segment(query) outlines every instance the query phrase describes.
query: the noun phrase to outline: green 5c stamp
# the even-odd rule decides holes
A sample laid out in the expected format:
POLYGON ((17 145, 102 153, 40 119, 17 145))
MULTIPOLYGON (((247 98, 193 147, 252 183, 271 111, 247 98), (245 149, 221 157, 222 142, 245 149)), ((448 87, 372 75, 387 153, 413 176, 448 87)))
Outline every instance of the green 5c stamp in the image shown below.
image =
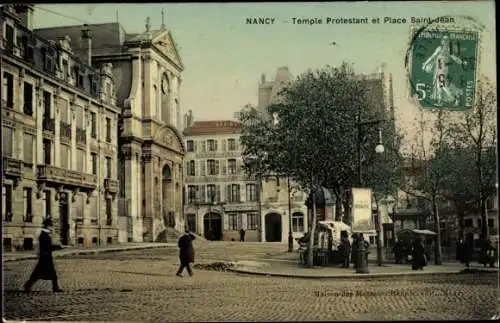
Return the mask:
POLYGON ((414 33, 409 55, 409 69, 410 95, 418 104, 421 108, 430 110, 441 109, 460 111, 467 111, 474 107, 476 88, 476 73, 478 65, 479 32, 470 30, 450 30, 439 28, 441 29, 420 29, 414 33))

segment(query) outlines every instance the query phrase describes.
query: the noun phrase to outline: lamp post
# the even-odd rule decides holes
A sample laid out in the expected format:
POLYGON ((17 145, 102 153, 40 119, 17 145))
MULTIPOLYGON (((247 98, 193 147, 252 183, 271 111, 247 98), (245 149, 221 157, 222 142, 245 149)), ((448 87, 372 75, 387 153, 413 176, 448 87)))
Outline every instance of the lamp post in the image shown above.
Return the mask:
POLYGON ((288 203, 289 223, 288 242, 288 252, 292 252, 293 250, 293 245, 292 222, 291 202, 290 193, 291 195, 290 183, 290 179, 291 178, 287 177, 287 185, 288 199, 288 203))

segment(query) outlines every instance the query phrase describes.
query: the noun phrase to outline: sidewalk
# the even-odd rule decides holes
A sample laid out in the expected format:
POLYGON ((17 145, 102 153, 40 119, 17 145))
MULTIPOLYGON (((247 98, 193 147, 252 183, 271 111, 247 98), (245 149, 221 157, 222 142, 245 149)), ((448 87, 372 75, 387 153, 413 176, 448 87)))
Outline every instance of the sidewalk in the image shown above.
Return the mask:
MULTIPOLYGON (((177 247, 177 243, 128 243, 124 244, 119 244, 107 247, 77 248, 67 248, 53 252, 54 257, 60 257, 80 255, 99 254, 99 253, 116 252, 134 250, 139 250, 160 248, 169 247, 177 247)), ((30 252, 11 252, 3 253, 3 261, 6 262, 26 260, 37 259, 38 255, 36 251, 30 252)))
MULTIPOLYGON (((240 261, 234 262, 234 267, 229 271, 245 274, 261 275, 283 277, 327 279, 330 278, 340 279, 397 277, 439 275, 448 274, 463 274, 465 269, 465 265, 458 263, 443 263, 441 266, 430 264, 422 270, 412 270, 410 265, 400 265, 388 263, 378 267, 375 261, 369 260, 369 273, 365 274, 357 274, 354 268, 345 269, 337 266, 306 268, 298 265, 298 260, 279 259, 279 256, 274 259, 262 259, 258 261, 240 261)), ((471 272, 478 272, 494 273, 498 272, 498 263, 496 268, 485 268, 481 265, 474 263, 470 267, 471 272)))

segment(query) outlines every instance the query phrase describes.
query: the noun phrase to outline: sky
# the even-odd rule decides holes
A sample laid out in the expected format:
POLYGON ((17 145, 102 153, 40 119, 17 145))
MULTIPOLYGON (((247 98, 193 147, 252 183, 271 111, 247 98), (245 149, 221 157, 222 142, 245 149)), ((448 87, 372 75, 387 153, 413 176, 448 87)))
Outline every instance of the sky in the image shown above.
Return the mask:
MULTIPOLYGON (((36 28, 92 23, 120 22, 127 33, 145 32, 146 17, 150 17, 152 29, 159 29, 162 22, 161 9, 165 9, 165 23, 177 44, 185 69, 182 74, 181 103, 182 113, 192 110, 196 120, 232 119, 235 112, 248 103, 257 105, 260 75, 265 72, 268 79, 273 77, 278 67, 287 66, 292 74, 299 75, 307 70, 321 68, 327 65, 337 66, 344 61, 354 63, 355 71, 361 73, 375 72, 382 63, 386 64, 387 71, 393 74, 394 102, 399 126, 411 132, 414 118, 418 116, 420 109, 408 99, 408 84, 404 60, 408 48, 411 28, 410 17, 469 16, 483 23, 478 73, 485 75, 491 80, 496 81, 496 56, 494 1, 416 2, 379 2, 340 3, 216 3, 92 4, 39 5, 35 13, 34 23, 36 28), (360 17, 381 18, 381 24, 325 24, 327 17, 342 18, 360 17), (266 25, 246 25, 246 17, 266 17, 275 19, 274 24, 266 25), (292 18, 323 18, 323 24, 292 24, 292 18), (407 23, 384 23, 384 17, 408 19, 407 23)), ((456 18, 460 23, 466 20, 456 18)))

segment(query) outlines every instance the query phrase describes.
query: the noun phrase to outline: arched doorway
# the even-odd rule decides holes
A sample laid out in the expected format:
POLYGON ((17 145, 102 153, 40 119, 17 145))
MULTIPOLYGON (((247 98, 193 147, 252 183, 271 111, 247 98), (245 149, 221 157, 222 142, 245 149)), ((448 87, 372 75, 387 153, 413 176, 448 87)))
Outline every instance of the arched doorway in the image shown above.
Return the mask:
POLYGON ((266 242, 281 242, 282 240, 282 222, 281 215, 280 215, 276 213, 270 213, 265 216, 265 224, 266 242))
POLYGON ((173 203, 174 199, 174 193, 172 189, 172 176, 170 167, 167 165, 165 165, 162 170, 162 214, 166 227, 175 227, 175 214, 173 211, 174 207, 173 203))
POLYGON ((221 215, 217 213, 211 212, 204 215, 204 235, 207 240, 214 240, 218 241, 221 240, 222 236, 222 222, 221 215))

